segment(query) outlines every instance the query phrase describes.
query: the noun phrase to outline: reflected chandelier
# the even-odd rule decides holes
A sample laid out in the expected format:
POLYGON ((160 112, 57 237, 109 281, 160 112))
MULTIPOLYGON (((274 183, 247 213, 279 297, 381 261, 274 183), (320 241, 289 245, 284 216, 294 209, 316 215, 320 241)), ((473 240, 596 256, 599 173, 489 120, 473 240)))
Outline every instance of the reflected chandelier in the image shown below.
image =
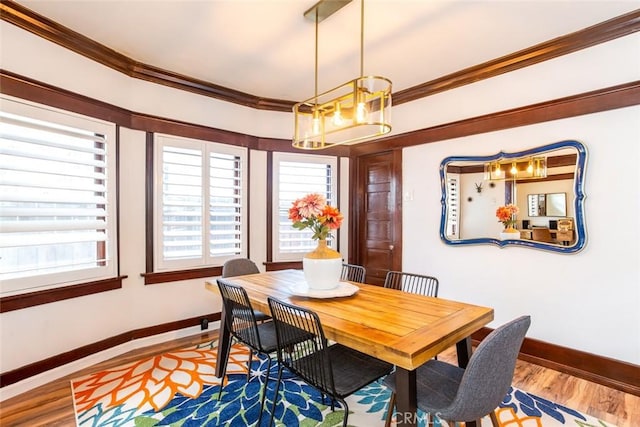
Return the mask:
POLYGON ((518 159, 508 162, 501 163, 499 159, 493 162, 484 164, 484 180, 526 179, 546 178, 547 174, 547 163, 545 157, 533 157, 523 161, 518 159))
POLYGON ((318 94, 318 24, 353 0, 321 0, 304 13, 304 17, 315 22, 315 90, 314 97, 294 105, 293 110, 295 119, 293 147, 308 150, 317 150, 339 145, 356 143, 389 133, 391 129, 390 119, 391 109, 391 81, 385 77, 363 75, 364 18, 364 0, 361 0, 360 63, 360 76, 322 94, 318 94))

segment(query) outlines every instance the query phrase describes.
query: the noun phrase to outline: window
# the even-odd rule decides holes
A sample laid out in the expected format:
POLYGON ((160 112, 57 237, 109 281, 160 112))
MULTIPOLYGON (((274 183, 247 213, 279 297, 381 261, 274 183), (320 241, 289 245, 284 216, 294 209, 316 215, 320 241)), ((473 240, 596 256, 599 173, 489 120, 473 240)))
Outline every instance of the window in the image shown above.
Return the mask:
MULTIPOLYGON (((288 211, 293 201, 309 193, 320 193, 326 195, 329 204, 337 207, 337 180, 336 176, 337 164, 336 158, 326 156, 274 153, 273 182, 274 187, 273 220, 273 261, 282 261, 301 260, 303 254, 313 250, 317 244, 311 239, 312 233, 308 230, 297 230, 292 227, 292 223, 288 218, 288 211)), ((335 233, 329 240, 330 246, 336 248, 335 233)))
POLYGON ((109 278, 117 275, 116 242, 116 154, 115 125, 47 107, 3 97, 0 115, 0 280, 2 295, 18 294, 23 292, 109 278))
POLYGON ((460 176, 457 174, 447 174, 447 215, 446 228, 445 232, 447 237, 458 239, 460 231, 459 228, 459 209, 460 205, 459 196, 459 184, 460 176))
POLYGON ((245 175, 247 152, 245 148, 165 135, 155 135, 155 155, 156 190, 155 192, 155 271, 184 269, 223 264, 228 259, 246 256, 246 232, 247 180, 245 175))

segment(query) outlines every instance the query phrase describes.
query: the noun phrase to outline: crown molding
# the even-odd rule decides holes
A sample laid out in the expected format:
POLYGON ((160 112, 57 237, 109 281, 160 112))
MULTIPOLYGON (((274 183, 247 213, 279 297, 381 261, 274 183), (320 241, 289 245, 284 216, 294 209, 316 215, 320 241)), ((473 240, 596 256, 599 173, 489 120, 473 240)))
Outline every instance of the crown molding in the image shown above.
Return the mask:
MULTIPOLYGON (((87 37, 36 13, 12 0, 0 0, 0 18, 23 29, 131 77, 249 107, 262 110, 291 112, 295 101, 265 98, 231 89, 136 61, 87 37)), ((532 65, 640 31, 640 9, 634 11, 584 29, 472 67, 393 93, 393 104, 398 105, 532 65)))

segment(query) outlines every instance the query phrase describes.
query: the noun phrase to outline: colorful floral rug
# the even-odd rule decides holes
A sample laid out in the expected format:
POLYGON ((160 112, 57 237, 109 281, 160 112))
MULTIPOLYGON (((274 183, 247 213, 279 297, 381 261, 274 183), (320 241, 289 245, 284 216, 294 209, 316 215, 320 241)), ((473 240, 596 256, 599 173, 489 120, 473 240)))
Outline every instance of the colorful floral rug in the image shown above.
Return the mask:
MULTIPOLYGON (((221 381, 215 375, 217 340, 194 347, 171 352, 72 380, 73 398, 78 426, 109 427, 125 426, 138 427, 170 426, 177 427, 194 427, 215 426, 244 427, 256 424, 260 413, 260 391, 266 376, 266 358, 254 360, 251 367, 251 380, 247 382, 248 349, 239 345, 232 346, 227 375, 221 399, 217 399, 221 381)), ((512 387, 497 413, 501 425, 505 427, 563 426, 596 427, 614 427, 602 421, 518 389, 512 387)), ((344 412, 338 405, 334 412, 329 405, 323 404, 320 393, 302 381, 286 374, 280 388, 285 397, 279 399, 275 411, 276 425, 288 427, 341 426, 344 412)), ((364 427, 384 426, 390 393, 388 389, 378 382, 366 387, 347 399, 349 411, 349 426, 364 427)), ((277 367, 273 367, 268 386, 265 410, 271 411, 277 367)), ((427 417, 418 413, 419 426, 426 426, 427 417)), ((265 414, 261 424, 267 426, 270 414, 265 414)), ((433 426, 447 425, 436 419, 433 426)), ((482 425, 490 425, 490 420, 485 418, 482 425)))

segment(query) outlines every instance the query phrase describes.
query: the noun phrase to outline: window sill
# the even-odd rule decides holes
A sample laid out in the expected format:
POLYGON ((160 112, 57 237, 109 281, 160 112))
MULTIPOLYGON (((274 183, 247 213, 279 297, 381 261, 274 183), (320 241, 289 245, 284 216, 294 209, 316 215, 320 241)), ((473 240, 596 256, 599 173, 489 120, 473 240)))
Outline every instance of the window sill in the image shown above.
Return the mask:
POLYGON ((141 275, 144 279, 145 285, 164 283, 199 278, 220 276, 222 273, 222 269, 221 265, 216 267, 209 267, 197 269, 181 270, 176 271, 160 272, 142 273, 141 275))
POLYGON ((108 291, 122 288, 122 280, 129 276, 119 276, 113 278, 61 287, 57 288, 27 293, 0 298, 0 313, 12 311, 69 299, 108 291))
POLYGON ((298 270, 302 269, 302 261, 287 261, 285 262, 264 262, 263 265, 265 265, 266 271, 275 271, 289 269, 298 269, 298 270))

